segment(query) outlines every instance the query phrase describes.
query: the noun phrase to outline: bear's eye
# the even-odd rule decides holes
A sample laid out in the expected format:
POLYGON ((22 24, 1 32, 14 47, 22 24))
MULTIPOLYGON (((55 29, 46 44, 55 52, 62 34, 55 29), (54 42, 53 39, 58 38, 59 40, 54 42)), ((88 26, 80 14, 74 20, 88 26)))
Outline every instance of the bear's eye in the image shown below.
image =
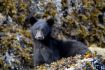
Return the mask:
POLYGON ((42 32, 45 32, 45 29, 41 29, 42 32))

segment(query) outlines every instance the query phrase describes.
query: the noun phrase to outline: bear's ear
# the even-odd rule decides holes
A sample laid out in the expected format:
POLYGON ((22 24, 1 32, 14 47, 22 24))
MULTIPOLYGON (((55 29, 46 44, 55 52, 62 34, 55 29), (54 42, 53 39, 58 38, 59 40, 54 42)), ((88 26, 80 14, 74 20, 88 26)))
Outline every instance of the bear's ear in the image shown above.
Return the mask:
POLYGON ((37 22, 37 18, 33 16, 31 18, 30 16, 30 21, 31 25, 32 25, 37 22))
POLYGON ((52 17, 48 18, 47 19, 46 21, 50 27, 51 26, 54 24, 54 18, 52 17))

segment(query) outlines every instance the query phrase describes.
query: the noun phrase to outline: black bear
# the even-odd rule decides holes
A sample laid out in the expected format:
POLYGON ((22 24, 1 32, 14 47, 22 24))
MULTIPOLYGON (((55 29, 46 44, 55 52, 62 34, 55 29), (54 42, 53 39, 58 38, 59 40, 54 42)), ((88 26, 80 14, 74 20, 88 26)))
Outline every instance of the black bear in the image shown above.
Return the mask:
POLYGON ((88 51, 89 51, 87 47, 87 46, 80 42, 75 40, 70 40, 64 41, 58 40, 54 38, 51 36, 52 26, 51 22, 50 21, 52 20, 39 19, 31 28, 31 32, 33 41, 34 49, 34 66, 36 66, 44 63, 48 63, 48 64, 59 59, 63 57, 75 56, 77 54, 84 54, 88 51))

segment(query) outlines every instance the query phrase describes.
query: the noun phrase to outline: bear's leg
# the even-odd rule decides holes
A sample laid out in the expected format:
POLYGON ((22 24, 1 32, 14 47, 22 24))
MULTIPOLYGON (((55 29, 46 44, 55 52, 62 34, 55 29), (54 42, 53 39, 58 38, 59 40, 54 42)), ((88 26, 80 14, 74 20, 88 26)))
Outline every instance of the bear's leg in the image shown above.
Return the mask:
POLYGON ((87 52, 89 51, 88 47, 84 44, 78 41, 74 40, 68 40, 70 41, 66 41, 62 42, 59 48, 61 56, 65 57, 74 56, 78 54, 83 55, 87 52))
POLYGON ((51 64, 50 63, 59 59, 60 57, 58 52, 54 50, 53 52, 52 48, 49 48, 45 47, 41 49, 41 53, 45 61, 45 63, 51 64))
POLYGON ((70 43, 68 44, 72 43, 70 46, 69 44, 71 51, 67 53, 69 54, 67 55, 74 55, 78 54, 83 55, 90 50, 88 48, 85 44, 81 43, 83 42, 75 41, 76 40, 72 41, 72 40, 68 42, 70 43), (71 53, 72 53, 73 54, 71 54, 71 53))
POLYGON ((44 60, 40 52, 40 49, 38 49, 34 51, 34 66, 37 66, 44 63, 44 60))

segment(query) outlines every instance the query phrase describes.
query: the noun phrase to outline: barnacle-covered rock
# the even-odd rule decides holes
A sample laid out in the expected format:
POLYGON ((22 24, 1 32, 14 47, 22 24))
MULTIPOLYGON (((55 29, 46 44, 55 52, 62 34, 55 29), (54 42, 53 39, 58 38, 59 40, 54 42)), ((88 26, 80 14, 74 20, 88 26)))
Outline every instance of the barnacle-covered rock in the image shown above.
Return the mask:
POLYGON ((44 65, 38 66, 34 69, 41 70, 39 69, 46 70, 57 70, 55 69, 60 70, 81 70, 79 69, 83 70, 87 69, 92 70, 99 69, 97 70, 104 69, 105 69, 105 66, 101 63, 102 61, 101 60, 103 59, 99 58, 96 58, 99 56, 93 56, 95 57, 91 56, 93 57, 87 57, 89 58, 85 57, 84 58, 80 55, 78 55, 74 57, 62 58, 62 59, 52 63, 50 65, 46 64, 44 65))
MULTIPOLYGON (((100 70, 100 67, 104 69, 103 70, 105 69, 104 65, 99 62, 102 62, 97 60, 101 58, 97 58, 96 56, 98 54, 102 55, 102 58, 104 58, 104 50, 103 52, 105 45, 105 1, 103 0, 61 0, 61 4, 58 8, 58 2, 56 6, 56 1, 50 0, 43 0, 36 1, 31 3, 30 1, 28 2, 24 2, 24 0, 1 0, 0 1, 0 42, 0 70, 7 70, 11 68, 17 68, 17 70, 30 70, 30 67, 31 69, 33 65, 32 62, 33 50, 31 37, 29 29, 22 29, 24 28, 20 25, 23 25, 26 18, 29 18, 35 14, 36 17, 37 15, 37 18, 48 18, 49 16, 53 17, 55 21, 54 20, 55 23, 53 27, 52 36, 56 38, 61 40, 70 39, 74 39, 78 40, 82 42, 86 41, 88 44, 88 46, 94 43, 100 47, 104 47, 103 48, 91 47, 88 48, 92 50, 93 51, 97 51, 97 54, 96 53, 93 55, 88 52, 83 56, 77 56, 73 57, 63 58, 61 60, 57 60, 57 61, 50 64, 45 64, 37 67, 36 68, 31 70, 64 70, 77 69, 75 70, 82 69, 87 69, 91 70, 98 69, 100 70), (9 51, 7 50, 11 51, 14 56, 15 62, 7 64, 3 56, 7 56, 6 52, 9 51), (9 15, 12 19, 14 23, 14 21, 17 23, 11 24, 6 24, 1 25, 6 20, 6 16, 9 15), (58 23, 55 17, 57 16, 55 15, 60 15, 56 18, 59 18, 62 24, 61 26, 57 25, 58 23), (70 3, 70 4, 68 3, 69 1, 70 3), (60 7, 59 11, 58 10, 60 7)), ((105 60, 101 59, 104 64, 105 62, 105 60)), ((30 24, 29 21, 28 24, 30 24)), ((10 56, 9 54, 8 58, 10 56)), ((6 60, 9 61, 11 60, 6 60)))
POLYGON ((3 22, 7 19, 6 18, 1 12, 0 15, 0 25, 4 23, 3 22))

